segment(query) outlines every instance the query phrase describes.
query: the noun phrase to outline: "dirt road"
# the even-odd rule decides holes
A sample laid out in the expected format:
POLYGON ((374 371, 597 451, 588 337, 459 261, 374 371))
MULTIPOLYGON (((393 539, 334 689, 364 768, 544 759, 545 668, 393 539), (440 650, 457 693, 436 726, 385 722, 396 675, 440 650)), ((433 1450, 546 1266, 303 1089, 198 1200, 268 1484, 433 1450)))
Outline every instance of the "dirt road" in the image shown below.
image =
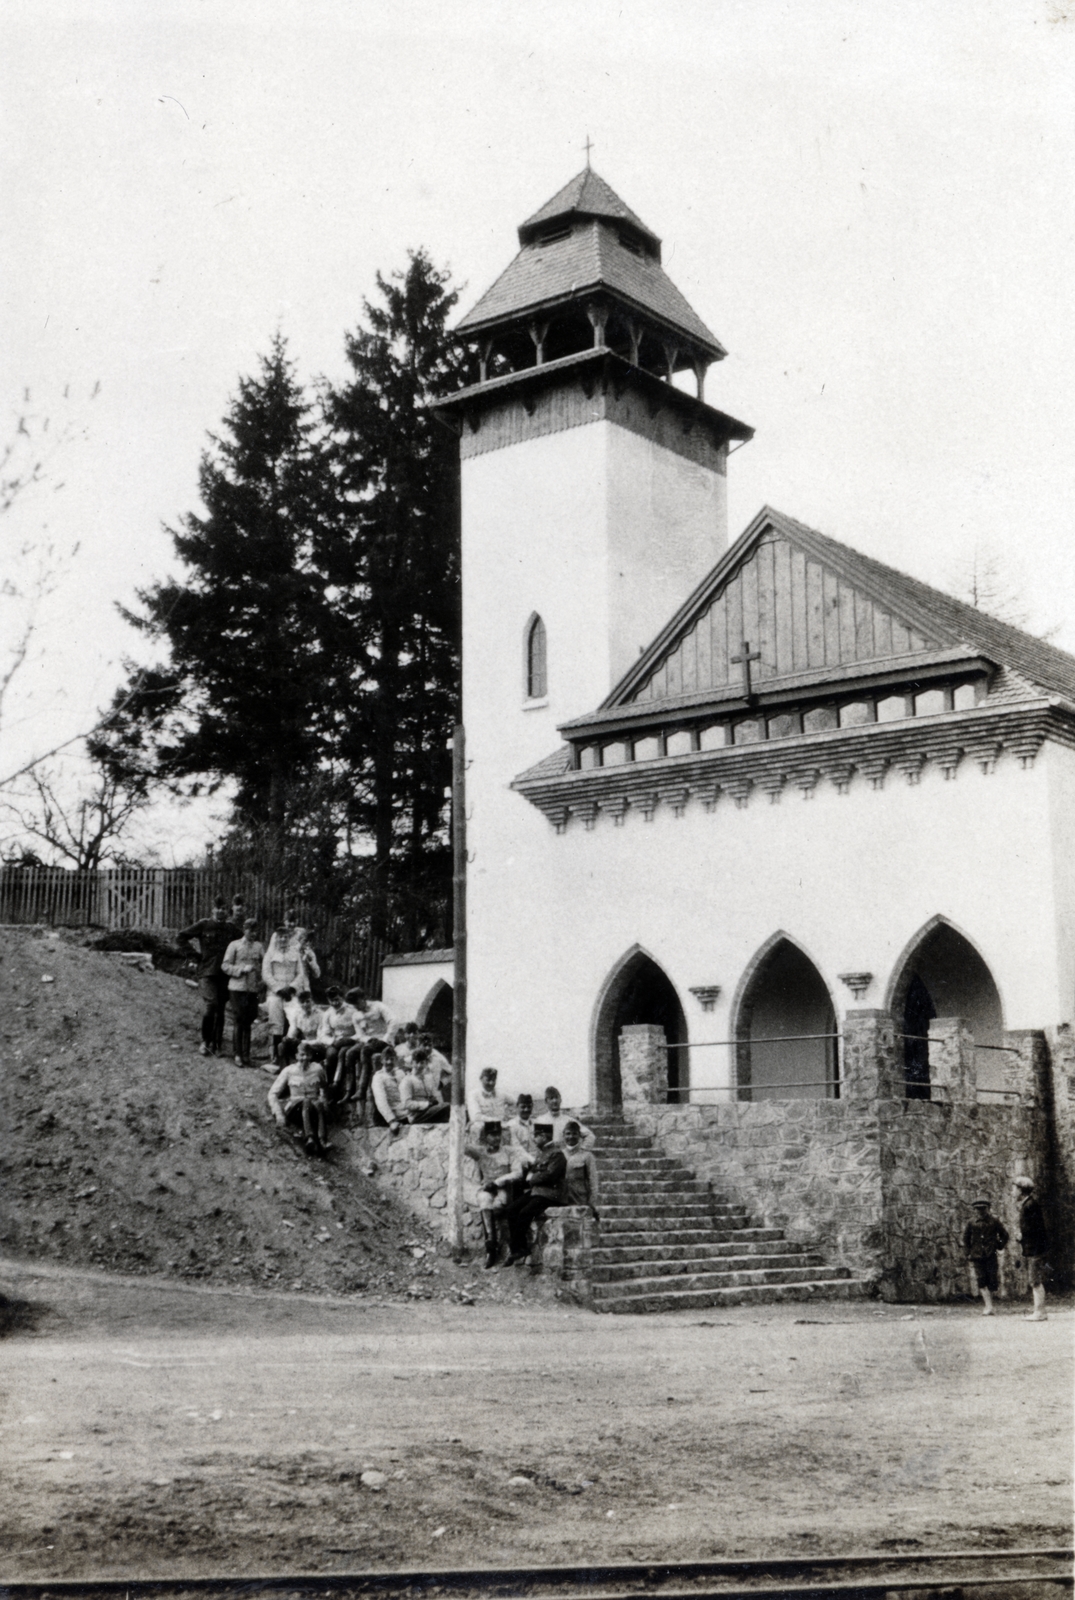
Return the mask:
POLYGON ((554 1307, 391 1305, 156 1284, 6 1264, 0 1286, 31 1307, 3 1344, 3 1576, 283 1571, 850 1551, 874 1548, 1027 1545, 1070 1537, 1072 1309, 1032 1327, 1010 1308, 991 1322, 970 1309, 845 1306, 739 1308, 702 1315, 610 1318, 554 1307), (367 1470, 385 1474, 381 1490, 361 1484, 367 1470))

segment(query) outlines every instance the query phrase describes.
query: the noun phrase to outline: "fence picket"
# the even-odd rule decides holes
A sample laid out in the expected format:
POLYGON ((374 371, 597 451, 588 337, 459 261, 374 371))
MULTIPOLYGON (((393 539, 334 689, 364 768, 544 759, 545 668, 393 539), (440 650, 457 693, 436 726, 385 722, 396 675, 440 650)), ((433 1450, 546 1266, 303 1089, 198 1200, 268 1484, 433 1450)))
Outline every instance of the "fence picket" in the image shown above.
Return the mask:
POLYGON ((141 929, 171 935, 209 915, 216 897, 242 893, 249 914, 258 918, 265 935, 281 921, 286 907, 295 904, 300 923, 308 928, 325 976, 362 987, 372 997, 379 996, 381 963, 392 947, 388 943, 365 938, 349 919, 323 915, 285 886, 254 875, 231 876, 214 869, 115 868, 83 873, 63 867, 0 867, 0 922, 17 925, 96 926, 110 931, 141 929))

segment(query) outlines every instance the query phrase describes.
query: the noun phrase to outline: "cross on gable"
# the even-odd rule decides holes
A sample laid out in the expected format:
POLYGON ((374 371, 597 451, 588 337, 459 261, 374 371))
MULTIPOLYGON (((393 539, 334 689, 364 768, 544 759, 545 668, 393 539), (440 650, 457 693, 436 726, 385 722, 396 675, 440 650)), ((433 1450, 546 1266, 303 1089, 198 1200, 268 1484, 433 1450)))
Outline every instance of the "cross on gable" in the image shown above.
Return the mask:
POLYGON ((753 699, 753 693, 751 681, 751 663, 763 659, 761 650, 751 652, 749 641, 743 640, 740 646, 740 653, 728 658, 734 664, 742 664, 743 668, 745 698, 749 701, 753 699))

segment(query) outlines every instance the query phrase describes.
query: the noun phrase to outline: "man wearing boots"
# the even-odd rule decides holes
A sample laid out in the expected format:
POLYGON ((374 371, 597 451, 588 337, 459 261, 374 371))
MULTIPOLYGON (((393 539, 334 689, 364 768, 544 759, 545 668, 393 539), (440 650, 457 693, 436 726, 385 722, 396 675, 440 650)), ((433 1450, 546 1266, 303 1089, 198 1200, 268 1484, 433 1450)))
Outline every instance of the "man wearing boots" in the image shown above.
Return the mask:
POLYGON ((513 1158, 512 1147, 503 1145, 501 1125, 496 1122, 488 1122, 483 1125, 477 1144, 465 1144, 465 1154, 476 1162, 482 1180, 478 1198, 479 1215, 485 1244, 485 1268, 494 1268, 504 1245, 508 1242, 505 1220, 508 1205, 521 1185, 523 1169, 513 1158))
POLYGON ((567 1168, 567 1161, 563 1150, 552 1142, 552 1128, 548 1123, 538 1122, 533 1130, 539 1153, 524 1180, 524 1193, 521 1199, 510 1207, 507 1215, 511 1252, 507 1265, 515 1265, 526 1259, 532 1246, 529 1235, 530 1223, 539 1221, 550 1206, 561 1204, 567 1168))
POLYGON ((222 968, 229 945, 241 938, 242 930, 229 921, 224 900, 217 898, 210 917, 204 918, 177 934, 177 943, 181 948, 197 955, 196 975, 203 1004, 200 1053, 204 1056, 218 1055, 222 1049, 229 984, 228 974, 222 968), (192 943, 197 940, 197 952, 192 943))

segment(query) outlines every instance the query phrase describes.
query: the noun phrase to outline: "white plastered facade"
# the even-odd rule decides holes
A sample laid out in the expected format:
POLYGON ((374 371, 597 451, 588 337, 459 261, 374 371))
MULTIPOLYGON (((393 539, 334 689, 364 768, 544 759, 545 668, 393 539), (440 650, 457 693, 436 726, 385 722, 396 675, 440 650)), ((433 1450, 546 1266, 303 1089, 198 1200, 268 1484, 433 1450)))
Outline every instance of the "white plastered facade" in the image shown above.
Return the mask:
MULTIPOLYGON (((659 804, 650 822, 630 809, 621 827, 603 813, 590 830, 574 819, 562 835, 511 784, 513 777, 557 749, 557 724, 592 711, 724 550, 724 479, 606 420, 477 456, 463 464, 464 703, 468 756, 468 1066, 496 1065, 508 1095, 548 1075, 577 1106, 594 1098, 594 1027, 602 994, 622 959, 639 947, 656 961, 678 991, 691 1041, 731 1038, 736 1002, 759 951, 780 932, 802 947, 828 987, 838 1022, 847 1009, 888 1005, 902 959, 920 931, 940 916, 979 951, 998 986, 1005 1028, 1040 1028, 1071 1020, 1075 985, 1075 752, 1048 742, 1028 768, 1006 753, 990 773, 966 759, 951 779, 929 764, 916 784, 891 771, 880 790, 858 775, 844 794, 825 781, 806 799, 790 788, 775 804, 757 791, 742 809, 723 796, 711 812, 693 799, 680 816, 659 804), (535 613, 546 623, 549 695, 538 705, 524 699, 524 636, 535 613), (838 975, 847 972, 873 973, 870 989, 855 999, 838 975), (690 989, 717 985, 722 993, 707 1013, 690 989)), ((730 1083, 731 1050, 692 1052, 692 1083, 730 1083)))

